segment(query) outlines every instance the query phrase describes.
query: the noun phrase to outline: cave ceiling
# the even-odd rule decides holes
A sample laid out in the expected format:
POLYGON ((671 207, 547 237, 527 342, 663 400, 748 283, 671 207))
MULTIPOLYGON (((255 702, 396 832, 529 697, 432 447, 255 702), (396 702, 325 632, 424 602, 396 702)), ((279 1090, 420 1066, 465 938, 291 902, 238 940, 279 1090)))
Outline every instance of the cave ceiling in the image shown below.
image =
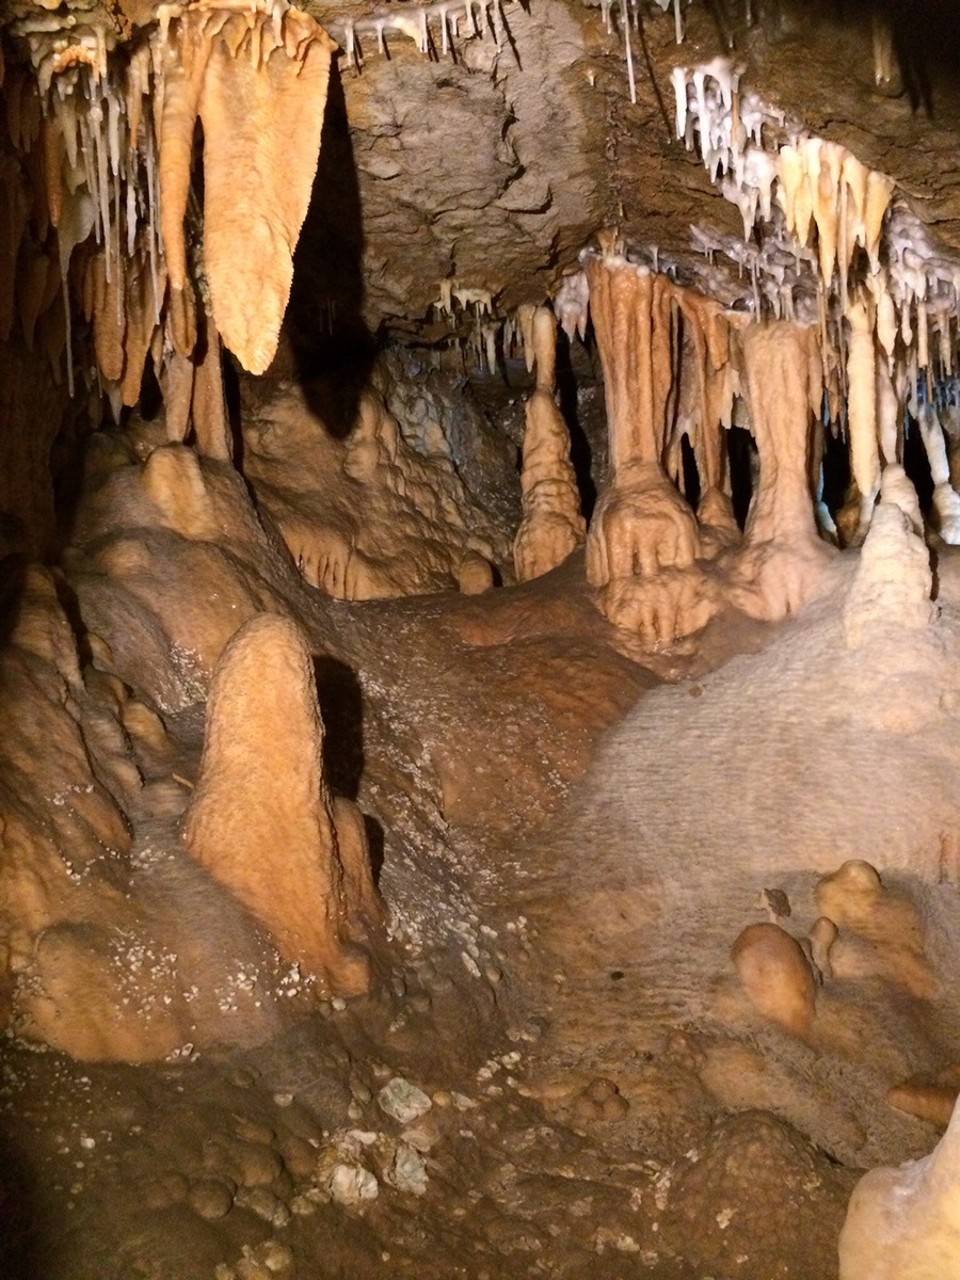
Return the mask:
MULTIPOLYGON (((740 74, 740 84, 783 113, 788 133, 799 129, 845 145, 865 165, 893 176, 912 210, 947 250, 960 247, 960 168, 956 163, 958 106, 953 70, 956 19, 947 6, 926 3, 916 25, 894 5, 877 17, 869 4, 699 3, 683 7, 683 43, 677 43, 674 16, 653 3, 628 6, 631 68, 627 64, 622 12, 579 4, 530 2, 470 8, 453 5, 304 5, 339 44, 324 126, 324 148, 302 255, 317 319, 358 312, 369 329, 438 341, 448 330, 437 306, 445 280, 462 292, 451 309, 473 311, 472 299, 488 294, 497 315, 552 295, 599 228, 617 225, 627 245, 660 253, 695 275, 699 261, 691 225, 738 236, 741 220, 715 188, 700 162, 675 136, 671 71, 726 55, 740 74), (892 45, 882 74, 875 66, 873 23, 884 23, 892 45), (917 33, 935 29, 944 37, 933 42, 917 33), (422 52, 421 14, 426 16, 426 53, 422 52)), ((80 29, 100 30, 105 46, 135 48, 155 27, 162 6, 146 3, 18 3, 4 10, 7 53, 37 59, 59 28, 69 43, 80 29)))

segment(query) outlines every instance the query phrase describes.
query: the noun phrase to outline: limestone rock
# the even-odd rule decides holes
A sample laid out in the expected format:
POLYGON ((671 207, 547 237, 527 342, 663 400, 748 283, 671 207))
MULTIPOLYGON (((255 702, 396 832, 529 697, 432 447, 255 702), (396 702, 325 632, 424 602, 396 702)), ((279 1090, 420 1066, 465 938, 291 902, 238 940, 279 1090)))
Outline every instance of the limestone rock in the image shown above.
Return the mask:
POLYGON ((820 359, 813 330, 786 321, 774 325, 749 325, 741 337, 752 427, 759 455, 760 473, 745 531, 744 545, 735 558, 733 601, 748 614, 767 620, 776 620, 797 612, 819 588, 832 555, 830 548, 819 540, 815 523, 808 461, 814 412, 818 410, 822 392, 820 359))
POLYGON ((335 598, 355 600, 401 596, 448 589, 458 583, 460 567, 468 553, 475 553, 511 577, 510 541, 467 491, 448 457, 422 457, 406 443, 398 422, 373 390, 361 394, 350 431, 339 440, 296 389, 284 386, 263 406, 246 436, 245 470, 263 507, 273 516, 296 564, 307 581, 335 598))
POLYGON ((378 1092, 378 1103, 384 1112, 402 1124, 408 1124, 424 1115, 432 1106, 431 1100, 423 1091, 402 1077, 394 1077, 378 1092))
POLYGON ((365 990, 370 982, 370 957, 348 937, 363 930, 363 908, 375 899, 369 868, 361 868, 355 848, 346 875, 321 762, 323 729, 316 700, 315 679, 309 653, 295 624, 275 615, 263 615, 250 621, 229 643, 215 672, 208 705, 205 745, 198 786, 183 827, 186 846, 216 880, 233 892, 270 934, 283 958, 343 995, 355 995, 365 990))

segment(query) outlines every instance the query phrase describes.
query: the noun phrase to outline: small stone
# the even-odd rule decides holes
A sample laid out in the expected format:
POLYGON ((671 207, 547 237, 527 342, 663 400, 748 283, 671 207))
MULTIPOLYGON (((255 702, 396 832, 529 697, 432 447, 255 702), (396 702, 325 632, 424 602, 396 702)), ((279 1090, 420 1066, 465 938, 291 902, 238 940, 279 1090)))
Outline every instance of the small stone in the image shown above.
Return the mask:
POLYGON ((269 1239, 261 1244, 256 1251, 258 1258, 272 1274, 279 1274, 292 1268, 294 1259, 292 1251, 283 1243, 274 1239, 269 1239))
POLYGON ((224 1174, 238 1184, 245 1187, 269 1186, 283 1171, 283 1162, 278 1152, 265 1143, 248 1141, 228 1136, 216 1136, 205 1142, 203 1157, 205 1167, 212 1172, 224 1174))
POLYGON ((398 1146, 389 1178, 390 1182, 397 1190, 419 1196, 424 1195, 427 1189, 428 1178, 424 1161, 421 1155, 409 1144, 401 1142, 398 1146))
POLYGON ((271 1280, 270 1272, 256 1257, 248 1255, 241 1259, 236 1268, 237 1280, 271 1280))
POLYGON ((226 1182, 217 1178, 204 1178, 193 1182, 186 1197, 191 1208, 203 1219, 209 1221, 216 1221, 225 1217, 234 1204, 234 1188, 226 1182))
POLYGON ((276 1135, 274 1130, 268 1125, 236 1112, 233 1117, 234 1123, 234 1132, 238 1138, 251 1142, 266 1145, 270 1145, 275 1139, 276 1135))
POLYGON ((378 1092, 378 1102, 381 1109, 401 1124, 408 1124, 425 1114, 432 1106, 431 1099, 419 1088, 401 1077, 394 1077, 378 1092))
POLYGON ((310 1176, 316 1167, 317 1157, 317 1150, 306 1140, 291 1134, 282 1137, 279 1143, 280 1153, 287 1168, 294 1178, 306 1178, 310 1176))
POLYGON ((333 1166, 329 1181, 329 1191, 334 1201, 343 1206, 355 1206, 365 1201, 372 1201, 379 1196, 379 1184, 373 1173, 360 1166, 339 1163, 333 1166))
POLYGON ((237 1194, 236 1203, 240 1206, 248 1209, 264 1221, 276 1228, 282 1228, 289 1223, 290 1213, 286 1205, 270 1190, 263 1186, 241 1189, 237 1194))
POLYGON ((349 1086, 353 1099, 360 1104, 366 1104, 372 1101, 372 1092, 362 1080, 352 1079, 349 1086))

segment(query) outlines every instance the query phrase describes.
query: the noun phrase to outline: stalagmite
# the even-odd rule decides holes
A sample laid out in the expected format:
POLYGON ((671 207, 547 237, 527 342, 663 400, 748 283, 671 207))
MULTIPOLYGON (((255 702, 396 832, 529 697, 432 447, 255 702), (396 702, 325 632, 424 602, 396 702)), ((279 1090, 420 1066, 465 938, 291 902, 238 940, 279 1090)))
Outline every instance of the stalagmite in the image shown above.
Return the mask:
POLYGON ((894 1168, 877 1168, 865 1175, 854 1191, 839 1242, 840 1280, 940 1280, 960 1273, 960 1218, 956 1190, 960 1176, 960 1109, 956 1106, 944 1137, 929 1156, 894 1168))
POLYGON ((732 945, 731 957, 747 996, 758 1011, 790 1034, 805 1040, 810 1039, 816 1011, 816 986, 810 963, 797 940, 775 923, 763 923, 747 926, 732 945))
POLYGON ((524 515, 514 543, 514 561, 518 580, 525 581, 540 576, 561 564, 585 538, 585 523, 581 515, 576 477, 570 459, 570 440, 566 425, 555 400, 555 360, 556 322, 551 309, 539 308, 533 317, 531 340, 536 366, 536 388, 527 403, 521 483, 524 515))
MULTIPOLYGON (((318 981, 320 989, 354 996, 368 989, 371 975, 369 955, 356 943, 364 916, 376 897, 368 867, 360 867, 355 848, 345 871, 340 853, 331 800, 322 771, 323 727, 318 710, 312 659, 295 624, 274 614, 255 617, 230 641, 216 669, 208 702, 206 735, 199 782, 184 824, 185 845, 214 878, 230 890, 268 931, 284 959, 318 981)), ((357 829, 344 827, 345 843, 356 842, 357 829)))
POLYGON ((210 492, 206 484, 199 459, 193 450, 172 443, 153 450, 144 464, 140 479, 144 491, 155 505, 161 523, 184 538, 213 542, 220 532, 210 492))
POLYGON ((921 537, 911 526, 911 521, 896 503, 886 500, 878 505, 862 548, 860 563, 843 612, 844 633, 849 647, 860 648, 886 631, 924 628, 935 618, 937 610, 932 601, 933 585, 928 551, 921 537))

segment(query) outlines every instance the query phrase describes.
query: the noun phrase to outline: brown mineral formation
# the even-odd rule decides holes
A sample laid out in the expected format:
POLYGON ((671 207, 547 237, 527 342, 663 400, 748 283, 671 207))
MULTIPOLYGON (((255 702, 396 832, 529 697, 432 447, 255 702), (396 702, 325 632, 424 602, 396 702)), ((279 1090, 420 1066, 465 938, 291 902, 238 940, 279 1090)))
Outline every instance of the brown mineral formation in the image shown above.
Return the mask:
POLYGON ((920 907, 905 890, 885 885, 874 867, 864 860, 852 859, 818 882, 815 892, 817 908, 844 932, 843 976, 878 976, 922 999, 930 999, 936 994, 939 983, 926 954, 924 920, 920 907))
POLYGON ((734 943, 731 954, 736 969, 748 997, 758 1011, 790 1034, 802 1039, 809 1039, 815 1015, 816 986, 810 964, 800 944, 778 925, 766 922, 749 926, 743 930, 734 943))
POLYGON ((539 307, 532 318, 531 334, 536 370, 536 388, 527 403, 521 480, 524 516, 514 543, 514 562, 518 581, 526 581, 539 576, 560 565, 585 538, 585 523, 580 513, 580 502, 575 473, 570 460, 570 440, 566 424, 555 400, 556 321, 551 310, 539 307))
POLYGON ((358 995, 368 988, 371 976, 370 957, 359 943, 373 922, 377 899, 360 827, 352 813, 341 818, 342 844, 322 768, 323 727, 316 702, 315 680, 310 655, 295 623, 267 613, 248 622, 227 646, 214 675, 208 706, 204 753, 195 796, 184 821, 184 839, 189 851, 211 875, 233 893, 269 933, 283 959, 337 994, 358 995))
POLYGON ((180 293, 190 288, 183 222, 187 207, 195 123, 200 118, 204 133, 204 259, 215 324, 224 341, 248 371, 262 373, 273 359, 292 280, 293 254, 306 213, 317 165, 333 42, 308 14, 289 8, 275 25, 271 14, 218 14, 203 7, 182 12, 174 19, 166 52, 164 92, 159 129, 162 227, 172 291, 180 293))

